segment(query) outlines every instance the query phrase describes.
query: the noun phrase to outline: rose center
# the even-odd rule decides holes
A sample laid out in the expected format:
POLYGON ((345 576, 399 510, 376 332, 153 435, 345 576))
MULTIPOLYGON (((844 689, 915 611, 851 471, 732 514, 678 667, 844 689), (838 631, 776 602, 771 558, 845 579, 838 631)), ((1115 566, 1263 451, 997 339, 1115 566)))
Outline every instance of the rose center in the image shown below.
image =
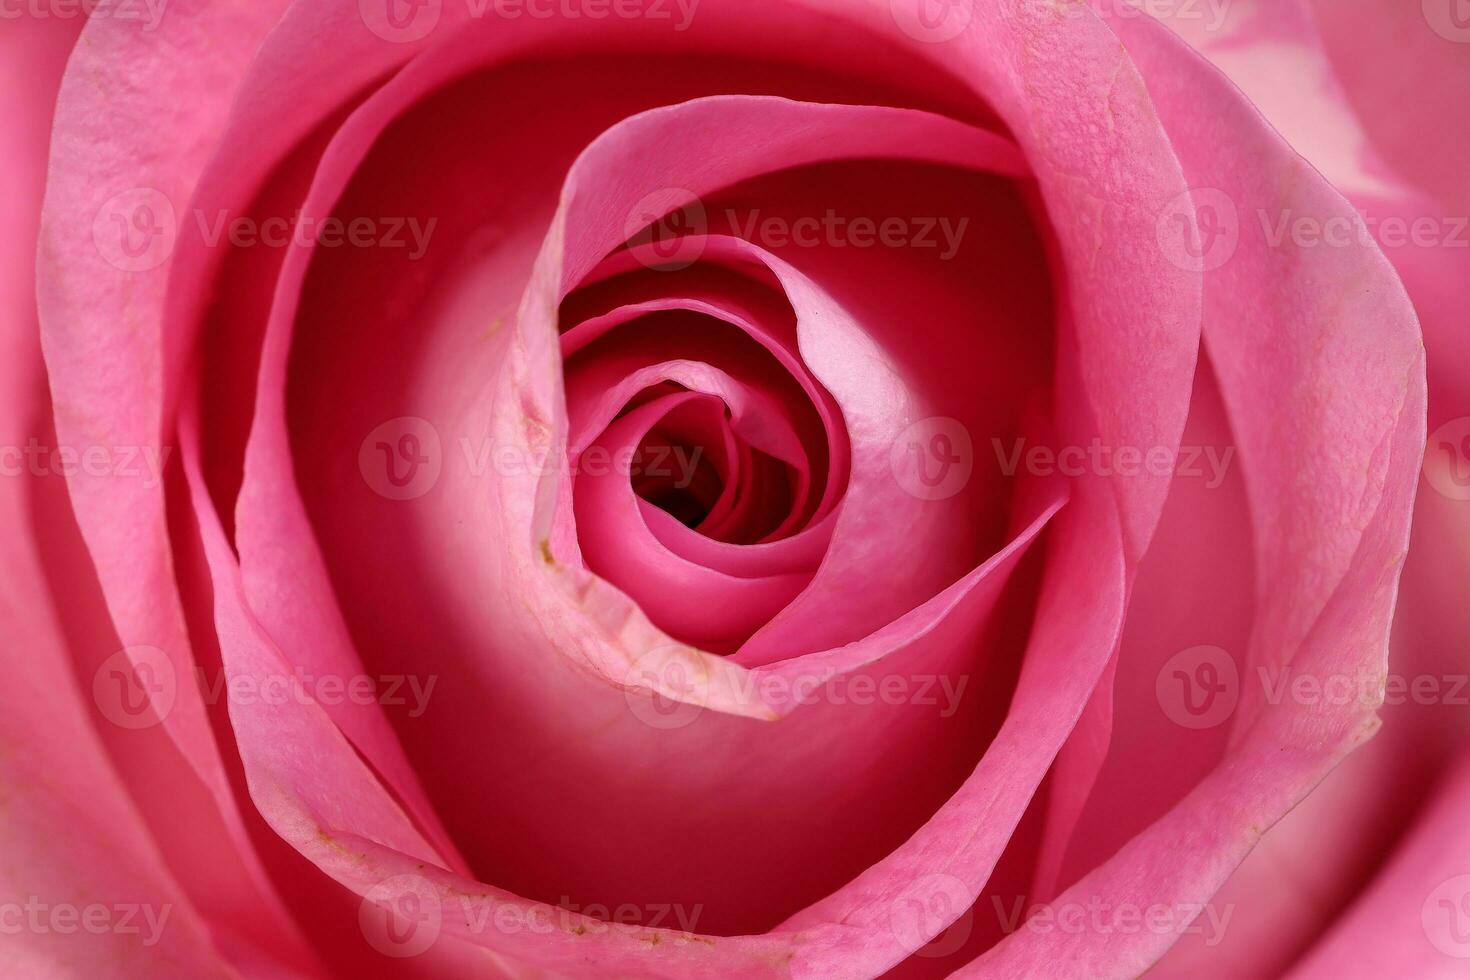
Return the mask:
POLYGON ((748 445, 731 427, 728 409, 714 398, 701 398, 672 409, 639 443, 630 463, 630 477, 636 495, 707 537, 731 543, 756 543, 768 537, 786 521, 795 503, 789 466, 748 445))

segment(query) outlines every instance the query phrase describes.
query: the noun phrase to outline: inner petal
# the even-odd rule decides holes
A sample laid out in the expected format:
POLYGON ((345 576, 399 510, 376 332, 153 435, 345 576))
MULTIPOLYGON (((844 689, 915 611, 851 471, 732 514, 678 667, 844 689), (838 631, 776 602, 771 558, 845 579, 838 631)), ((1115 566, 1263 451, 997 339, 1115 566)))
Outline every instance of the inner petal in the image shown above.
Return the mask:
MULTIPOLYGON (((884 706, 882 723, 823 704, 778 728, 710 712, 676 740, 630 720, 622 693, 586 680, 572 657, 525 658, 528 645, 564 623, 526 617, 512 588, 523 570, 498 561, 519 538, 519 496, 470 478, 459 462, 459 437, 491 429, 499 438, 524 395, 490 367, 523 339, 506 282, 524 282, 517 232, 511 229, 486 259, 449 250, 477 272, 463 303, 412 302, 417 297, 385 296, 374 275, 339 276, 346 257, 328 255, 316 264, 301 316, 322 331, 302 330, 295 360, 298 455, 309 508, 321 535, 348 621, 369 665, 393 665, 411 647, 419 669, 451 671, 465 679, 434 712, 401 731, 476 868, 492 868, 496 881, 529 895, 721 897, 700 927, 730 934, 762 929, 837 886, 906 838, 967 771, 988 737, 990 712, 971 699, 949 718, 909 705, 884 706), (353 459, 331 454, 345 431, 364 432, 379 420, 385 389, 390 412, 427 418, 444 434, 446 473, 434 490, 409 502, 382 500, 365 487, 353 459), (667 881, 661 864, 606 843, 635 833, 673 840, 702 869, 698 880, 667 881), (858 830, 808 829, 799 815, 834 810, 850 799, 878 797, 892 803, 858 830), (506 738, 492 754, 457 736, 467 716, 485 720, 487 737, 506 738), (553 848, 566 859, 555 880, 526 854, 553 848), (588 804, 610 815, 594 840, 582 828, 588 804), (542 737, 551 719, 587 734, 588 738, 542 737), (373 416, 352 415, 359 401, 358 392, 373 395, 373 416), (482 390, 494 393, 493 412, 473 398, 482 390), (356 534, 368 516, 381 535, 356 534), (403 330, 405 316, 432 328, 403 330), (412 620, 418 632, 406 635, 396 627, 412 620), (879 730, 888 756, 873 751, 879 730), (530 775, 525 759, 543 760, 530 775), (727 779, 733 763, 745 776, 727 779), (455 387, 449 377, 477 379, 455 387)), ((400 173, 402 159, 420 159, 445 127, 443 114, 422 116, 403 152, 365 167, 359 191, 397 186, 380 172, 400 173)), ((634 541, 613 559, 649 561, 649 582, 662 569, 693 576, 704 570, 634 541)), ((982 647, 926 634, 906 655, 910 669, 948 669, 950 664, 913 657, 982 647)), ((682 532, 713 549, 720 545, 649 505, 666 520, 655 539, 682 532)), ((557 546, 557 564, 531 571, 573 579, 576 555, 557 546)), ((516 99, 478 98, 463 101, 469 120, 516 99)), ((641 504, 628 479, 601 481, 632 509, 641 504)), ((479 174, 436 184, 457 194, 484 189, 479 174)), ((351 193, 343 207, 361 213, 396 213, 351 193)), ((784 541, 732 549, 760 554, 808 539, 805 530, 784 541)), ((434 300, 446 291, 420 268, 420 276, 393 276, 394 283, 435 282, 434 300)), ((951 628, 968 636, 982 625, 978 610, 951 628)), ((513 205, 492 210, 501 223, 515 229, 513 205)), ((579 531, 592 536, 599 522, 578 515, 579 531)), ((603 526, 639 529, 637 519, 609 521, 603 526)), ((457 241, 442 227, 435 243, 457 241)), ((655 610, 657 596, 639 599, 655 610)))
POLYGON ((681 376, 702 378, 700 390, 719 387, 735 412, 735 429, 751 447, 790 466, 793 504, 787 519, 771 536, 785 536, 809 523, 838 502, 846 482, 846 441, 836 404, 796 355, 793 314, 784 297, 742 275, 725 274, 716 286, 708 274, 663 285, 673 293, 660 299, 648 299, 649 282, 624 272, 561 310, 565 329, 562 338, 569 419, 569 452, 575 450, 622 406, 641 397, 627 392, 644 365, 679 363, 681 376))
POLYGON ((741 452, 729 423, 726 406, 712 399, 700 399, 682 403, 661 419, 641 440, 633 456, 630 476, 635 493, 692 528, 700 528, 712 514, 722 516, 730 510, 738 483, 741 452))
MULTIPOLYGON (((620 466, 587 467, 587 459, 632 460, 654 431, 704 433, 700 441, 723 442, 720 461, 710 467, 725 486, 735 486, 736 441, 724 419, 724 404, 710 394, 686 391, 660 395, 632 409, 609 426, 577 461, 573 499, 583 557, 590 570, 623 588, 638 601, 651 620, 668 633, 712 651, 728 654, 794 597, 810 579, 810 568, 740 575, 701 565, 674 552, 652 533, 646 520, 648 505, 634 492, 634 484, 620 466), (697 603, 687 601, 691 595, 700 597, 697 603)), ((729 512, 736 528, 748 528, 751 522, 739 520, 739 504, 729 512)), ((769 498, 753 497, 762 506, 769 498)))

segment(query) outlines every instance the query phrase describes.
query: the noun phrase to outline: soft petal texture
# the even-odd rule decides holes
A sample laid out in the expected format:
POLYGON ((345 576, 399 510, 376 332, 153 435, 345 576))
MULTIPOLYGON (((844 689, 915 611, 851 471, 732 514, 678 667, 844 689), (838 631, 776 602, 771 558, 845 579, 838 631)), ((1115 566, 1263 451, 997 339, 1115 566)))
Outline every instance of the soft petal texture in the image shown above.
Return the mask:
MULTIPOLYGON (((0 888, 6 907, 0 971, 9 976, 232 976, 245 962, 270 971, 271 954, 251 949, 242 932, 210 925, 169 865, 188 845, 156 838, 148 819, 159 811, 134 799, 150 792, 122 781, 109 749, 157 764, 172 748, 113 725, 92 700, 94 638, 116 645, 81 550, 53 450, 81 445, 59 442, 52 426, 34 307, 34 253, 54 96, 82 21, 61 19, 8 21, 0 41, 0 145, 10 185, 0 208, 0 359, 3 370, 0 445, 5 446, 5 475, 0 481, 0 580, 5 584, 0 619, 9 646, 5 682, 0 689, 0 888), (81 929, 92 905, 104 907, 107 923, 135 922, 137 931, 81 929), (68 575, 62 602, 49 590, 56 574, 68 575), (46 454, 24 458, 19 453, 32 445, 46 454)), ((227 871, 203 886, 220 885, 205 901, 211 908, 230 888, 227 871)))
POLYGON ((1463 164, 1470 146, 1464 127, 1443 124, 1456 118, 1470 93, 1470 23, 1463 6, 1451 0, 1428 0, 1402 4, 1381 0, 1351 4, 1335 4, 1327 0, 1308 0, 1326 53, 1348 104, 1378 156, 1410 184, 1426 192, 1449 215, 1463 216, 1470 205, 1470 181, 1466 181, 1463 164), (1387 52, 1387 58, 1369 56, 1368 51, 1387 52))
MULTIPOLYGON (((1470 413, 1470 379, 1464 370, 1470 337, 1464 329, 1459 285, 1470 272, 1470 249, 1458 245, 1457 216, 1466 212, 1450 175, 1463 172, 1453 127, 1442 133, 1437 121, 1451 118, 1468 48, 1434 32, 1431 19, 1451 12, 1453 4, 1290 4, 1235 3, 1219 31, 1203 31, 1201 21, 1175 16, 1166 20, 1237 83, 1291 143, 1338 186, 1364 215, 1412 297, 1424 328, 1429 364, 1429 430, 1470 413), (1384 235, 1395 221, 1429 223, 1431 240, 1417 243, 1402 233, 1384 235), (1360 58, 1367 47, 1379 51, 1370 74, 1360 58)), ((1360 975, 1310 953, 1313 945, 1394 855, 1398 836, 1413 833, 1429 798, 1468 743, 1464 713, 1445 696, 1467 669, 1463 652, 1470 628, 1458 588, 1470 566, 1470 513, 1423 481, 1418 494, 1413 533, 1393 635, 1388 677, 1398 694, 1383 708, 1384 730, 1350 758, 1256 849, 1215 900, 1237 910, 1225 943, 1205 949, 1197 936, 1186 936, 1160 967, 1161 975, 1279 974, 1300 960, 1303 975, 1360 975), (1405 696, 1409 684, 1429 682, 1442 693, 1428 703, 1405 696), (1338 819, 1350 806, 1354 820, 1338 819)), ((1423 960, 1429 950, 1422 933, 1398 931, 1377 941, 1374 949, 1434 968, 1454 969, 1453 957, 1423 960)), ((1418 915, 1420 897, 1391 913, 1382 897, 1376 906, 1383 914, 1418 915)), ((1445 842, 1446 861, 1465 853, 1462 845, 1445 842)), ((1378 975, 1366 962, 1361 975, 1378 975)))
MULTIPOLYGON (((354 2, 316 0, 239 12, 177 7, 154 53, 95 23, 64 95, 57 137, 67 152, 48 203, 43 302, 47 354, 62 427, 150 445, 177 441, 184 475, 164 494, 97 479, 73 486, 79 518, 124 640, 162 645, 181 672, 218 650, 227 677, 255 683, 288 671, 402 673, 445 680, 423 718, 366 704, 231 704, 228 721, 250 799, 272 829, 333 880, 378 902, 430 888, 449 915, 427 970, 503 970, 502 956, 562 973, 873 975, 896 965, 995 886, 1008 850, 1036 822, 1040 897, 1104 894, 1140 903, 1207 899, 1257 838, 1375 726, 1371 709, 1330 712, 1244 700, 1229 734, 1182 745, 1168 781, 1121 771, 1113 752, 1140 743, 1138 667, 1160 656, 1170 576, 1158 570, 1202 514, 1249 520, 1252 534, 1214 543, 1229 565, 1229 607, 1255 616, 1241 662, 1379 677, 1423 429, 1422 358, 1412 309, 1377 249, 1273 252, 1246 233, 1232 262, 1203 276, 1176 263, 1156 239, 1162 210, 1198 221, 1189 188, 1216 187, 1238 204, 1344 215, 1345 203, 1203 61, 1156 29, 1038 5, 984 9, 954 44, 926 44, 900 32, 888 0, 807 0, 766 9, 706 0, 676 59, 656 54, 658 24, 578 21, 473 24, 451 3, 428 40, 395 45, 370 35, 354 2), (872 207, 962 209, 985 231, 950 269, 825 248, 800 252, 711 233, 699 260, 752 281, 601 310, 604 348, 560 322, 628 234, 627 217, 672 184, 713 204, 798 209, 812 189, 872 207), (790 523, 739 558, 639 500, 631 485, 550 466, 514 473, 473 471, 476 445, 560 461, 568 445, 635 446, 660 423, 720 444, 722 473, 735 474, 745 440, 799 472, 790 523), (891 451, 911 422, 955 415, 969 432, 1176 450, 1184 433, 1239 446, 1243 478, 1206 501, 1157 474, 1007 480, 986 464, 957 497, 926 501, 897 485, 891 451), (213 249, 184 222, 167 263, 131 273, 97 261, 90 216, 125 186, 151 186, 180 211, 437 216, 430 259, 293 246, 276 253, 213 249), (391 418, 417 419, 436 438, 444 471, 418 499, 390 500, 364 483, 360 444, 391 418), (637 359, 629 337, 658 313, 688 328, 710 317, 764 345, 789 385, 722 365, 718 344, 677 360, 637 359), (700 934, 571 917, 549 935, 475 927, 496 905, 529 914, 560 898, 701 907, 700 934), (945 714, 917 704, 798 703, 795 687, 892 678, 980 681, 945 714), (624 415, 579 393, 577 356, 619 350, 621 377, 686 384, 624 415), (938 874, 952 903, 916 937, 893 927, 894 909, 929 889, 938 874), (133 144, 107 142, 101 101, 120 84, 139 88, 133 144), (788 432, 770 420, 803 396, 811 414, 788 432), (690 617, 680 589, 712 603, 690 617)), ((1086 935, 1046 944, 1024 930, 995 946, 976 969, 1042 975, 1056 959, 1101 974, 1142 971, 1173 937, 1086 935)), ((239 842, 238 776, 218 759, 205 706, 186 698, 167 723, 239 842)), ((708 530, 737 536, 750 516, 726 495, 708 530)))
MULTIPOLYGON (((274 743, 279 735, 279 729, 267 733, 263 732, 256 737, 269 740, 274 743)), ((228 579, 223 577, 220 581, 219 592, 227 596, 230 592, 228 579)), ((234 634, 231 629, 226 628, 223 632, 227 647, 232 643, 234 634)), ((244 723, 237 718, 237 724, 242 725, 242 731, 250 730, 244 723)), ((195 487, 196 493, 202 494, 202 486, 196 482, 195 487)), ((223 620, 228 628, 230 621, 228 617, 223 620)), ((210 529, 206 526, 207 538, 210 529)), ((217 547, 211 540, 211 547, 217 547)), ((249 714, 249 711, 237 714, 249 714)), ((257 791, 264 793, 263 789, 257 791)))
MULTIPOLYGON (((1407 545, 1407 503, 1412 499, 1423 427, 1422 353, 1413 312, 1387 261, 1374 247, 1274 253, 1261 233, 1243 223, 1234 257, 1206 276, 1205 338, 1241 457, 1255 538, 1255 623, 1250 646, 1238 655, 1242 666, 1367 680, 1382 676, 1395 575, 1407 545), (1376 407, 1365 405, 1359 380, 1365 371, 1398 378, 1376 407), (1373 459, 1373 469, 1342 465, 1338 446, 1356 442, 1355 459, 1373 459), (1298 292, 1267 283, 1299 279, 1309 288, 1298 292), (1276 406, 1293 398, 1301 407, 1282 416, 1276 406), (1298 537, 1332 527, 1336 538, 1298 537), (1301 467, 1314 467, 1313 479, 1302 480, 1301 467), (1273 473, 1272 460, 1293 462, 1273 473)), ((1377 725, 1370 703, 1336 707, 1266 703, 1261 688, 1243 684, 1224 758, 1184 799, 1056 900, 1084 905, 1092 895, 1137 905, 1204 903, 1267 828, 1377 725), (1210 863, 1184 866, 1170 860, 1170 843, 1199 835, 1210 863)), ((1292 207, 1314 214, 1349 214, 1348 205, 1261 124, 1255 111, 1191 52, 1147 19, 1114 23, 1143 71, 1193 185, 1219 189, 1244 212, 1292 207), (1251 167, 1233 166, 1221 154, 1224 145, 1252 160, 1251 167), (1198 109, 1207 92, 1210 113, 1198 109)), ((1174 937, 1153 932, 1068 935, 1046 942, 1024 929, 981 959, 985 967, 1028 974, 1057 954, 1088 969, 1144 968, 1165 951, 1174 937)), ((1107 841, 1079 839, 1106 857, 1107 841)))
POLYGON ((1418 815, 1414 826, 1350 908, 1327 928, 1323 937, 1290 974, 1294 977, 1363 977, 1398 975, 1432 978, 1465 976, 1465 954, 1470 951, 1465 922, 1470 916, 1470 843, 1465 816, 1470 810, 1470 771, 1462 759, 1418 815), (1365 946, 1360 940, 1366 932, 1376 939, 1365 946))
MULTIPOLYGON (((1151 234, 1151 223, 1145 220, 1145 216, 1151 215, 1153 209, 1157 206, 1158 200, 1165 200, 1175 194, 1176 190, 1170 190, 1169 194, 1160 194, 1135 209, 1135 222, 1132 227, 1138 229, 1138 234, 1140 238, 1146 233, 1151 234)), ((1028 783, 1028 777, 1020 773, 1019 782, 1013 783, 1013 788, 1006 791, 1011 794, 1010 798, 1014 801, 1012 805, 1022 805, 1029 794, 1028 783)), ((1182 361, 1183 370, 1178 375, 1188 379, 1189 367, 1192 367, 1192 341, 1188 338, 1188 334, 1185 334, 1185 341, 1181 347, 1186 351, 1186 359, 1182 361)), ((896 950, 890 945, 885 948, 877 949, 873 955, 886 956, 894 956, 896 951, 901 956, 901 949, 896 950)), ((1035 761, 1044 768, 1046 757, 1045 753, 1044 742, 1037 746, 1042 749, 1035 761)), ((994 841, 994 846, 997 846, 1004 842, 1004 823, 998 828, 1000 835, 994 841)), ((1116 343, 1116 338, 1111 338, 1105 346, 1109 352, 1119 350, 1116 343)), ((241 742, 245 743, 249 743, 260 736, 248 736, 246 732, 241 732, 241 742)), ((1188 288, 1185 284, 1185 280, 1181 275, 1179 279, 1180 285, 1180 291, 1184 295, 1188 295, 1188 288)), ((1141 414, 1149 418, 1152 426, 1152 420, 1157 419, 1159 413, 1151 410, 1141 414)), ((222 586, 216 594, 216 599, 222 596, 228 598, 229 588, 222 586)), ((1177 408, 1176 415, 1182 423, 1182 391, 1180 391, 1179 404, 1179 408, 1177 408)), ((211 547, 215 548, 216 560, 216 574, 219 573, 218 559, 219 555, 218 546, 218 542, 211 547)), ((1111 647, 1111 641, 1105 641, 1103 644, 1103 657, 1111 647)), ((1057 203, 1058 211, 1063 216, 1066 212, 1066 208, 1063 203, 1057 203)), ((1035 780, 1039 778, 1039 771, 1029 777, 1031 786, 1035 785, 1035 780)), ((247 751, 244 756, 247 757, 247 768, 251 763, 251 757, 253 757, 253 751, 247 751)), ((226 651, 226 660, 234 660, 235 655, 228 648, 226 651)), ((378 835, 387 835, 388 831, 388 827, 385 823, 383 828, 378 830, 378 835)), ((196 483, 196 494, 203 492, 200 483, 196 483)), ((228 636, 241 636, 242 639, 245 633, 237 633, 231 632, 228 636)), ((234 638, 230 642, 226 642, 226 648, 234 644, 234 638)), ((1142 92, 1136 88, 1132 91, 1135 95, 1142 92)), ((1164 155, 1164 159, 1167 159, 1167 150, 1161 151, 1164 155)), ((264 59, 259 64, 268 63, 270 59, 264 59)), ((935 636, 936 642, 940 639, 946 639, 941 636, 935 636)), ((1166 169, 1160 170, 1166 175, 1170 171, 1166 169)), ((1020 99, 1017 95, 1015 103, 1020 104, 1020 99)), ((1104 372, 1102 376, 1106 378, 1112 378, 1104 372)), ((1187 322, 1190 317, 1186 316, 1181 318, 1187 322)), ((1158 377, 1158 372, 1152 372, 1152 376, 1158 377)), ((1143 255, 1142 251, 1136 251, 1136 253, 1129 253, 1143 255)), ((403 846, 410 846, 406 839, 403 846)), ((1058 720, 1063 720, 1064 716, 1058 716, 1058 720)), ((356 818, 362 818, 364 814, 359 814, 356 818)), ((225 579, 225 585, 228 585, 228 579, 225 579)), ((1084 364, 1089 359, 1082 359, 1084 364)), ((869 904, 872 904, 872 899, 869 899, 869 904)), ((528 548, 532 543, 528 541, 528 548)), ((883 908, 883 905, 879 905, 879 909, 883 908)), ((290 18, 288 18, 288 24, 290 24, 290 18)), ((286 28, 282 28, 283 33, 286 28)), ((1128 313, 1132 313, 1132 308, 1128 313)), ((1087 370, 1092 370, 1090 366, 1087 370)), ((1085 679, 1082 684, 1085 685, 1085 679)), ((949 642, 953 642, 952 638, 949 642)))
MULTIPOLYGON (((39 293, 43 342, 61 441, 149 447, 157 452, 165 445, 162 323, 157 313, 165 292, 167 264, 135 272, 125 271, 106 236, 114 231, 112 210, 126 222, 148 207, 162 220, 165 202, 184 203, 229 109, 235 81, 281 7, 268 2, 228 11, 201 4, 178 4, 151 34, 113 17, 89 20, 62 86, 53 136, 56 164, 50 173, 41 235, 39 293), (118 88, 135 94, 124 105, 102 113, 98 105, 118 88), (118 323, 136 324, 135 329, 118 330, 118 323)), ((125 642, 163 649, 180 677, 192 672, 192 657, 172 577, 162 487, 109 477, 84 475, 70 481, 79 522, 90 543, 109 605, 125 642)), ((224 803, 225 781, 196 689, 183 684, 177 705, 164 722, 176 735, 182 751, 224 803)), ((169 227, 148 238, 150 250, 166 251, 169 227)))

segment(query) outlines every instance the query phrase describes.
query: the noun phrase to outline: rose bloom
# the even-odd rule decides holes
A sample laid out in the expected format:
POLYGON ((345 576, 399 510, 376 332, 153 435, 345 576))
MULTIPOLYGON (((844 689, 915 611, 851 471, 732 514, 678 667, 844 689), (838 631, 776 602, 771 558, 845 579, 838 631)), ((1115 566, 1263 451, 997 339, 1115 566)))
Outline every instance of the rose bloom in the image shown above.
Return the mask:
POLYGON ((28 0, 0 5, 0 248, 5 682, 0 687, 0 975, 7 977, 1090 977, 1460 977, 1470 963, 1470 603, 1470 336, 1466 330, 1470 22, 1454 0, 973 0, 145 0, 98 3, 28 0))

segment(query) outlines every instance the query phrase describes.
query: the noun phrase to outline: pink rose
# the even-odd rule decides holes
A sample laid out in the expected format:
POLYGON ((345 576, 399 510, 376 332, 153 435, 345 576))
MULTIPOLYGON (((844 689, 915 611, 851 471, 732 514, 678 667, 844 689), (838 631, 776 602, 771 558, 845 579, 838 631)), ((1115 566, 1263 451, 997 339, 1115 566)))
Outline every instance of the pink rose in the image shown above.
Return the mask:
POLYGON ((329 0, 75 4, 25 0, 4 27, 5 337, 5 621, 15 652, 0 704, 0 972, 22 976, 1033 976, 1447 974, 1470 958, 1470 773, 1462 759, 1470 471, 1466 334, 1454 294, 1470 250, 1458 117, 1470 31, 1454 9, 1214 0, 329 0))

